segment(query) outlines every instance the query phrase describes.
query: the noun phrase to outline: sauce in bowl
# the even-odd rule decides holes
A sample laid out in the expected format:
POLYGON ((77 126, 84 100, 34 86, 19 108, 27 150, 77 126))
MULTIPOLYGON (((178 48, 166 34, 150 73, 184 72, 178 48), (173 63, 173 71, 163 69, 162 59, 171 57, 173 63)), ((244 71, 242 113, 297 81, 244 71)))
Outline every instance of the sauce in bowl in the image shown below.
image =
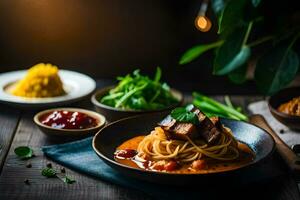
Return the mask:
POLYGON ((84 129, 91 128, 97 126, 98 122, 98 120, 84 113, 62 110, 56 110, 45 114, 40 117, 39 119, 42 124, 49 126, 53 128, 62 129, 84 129))

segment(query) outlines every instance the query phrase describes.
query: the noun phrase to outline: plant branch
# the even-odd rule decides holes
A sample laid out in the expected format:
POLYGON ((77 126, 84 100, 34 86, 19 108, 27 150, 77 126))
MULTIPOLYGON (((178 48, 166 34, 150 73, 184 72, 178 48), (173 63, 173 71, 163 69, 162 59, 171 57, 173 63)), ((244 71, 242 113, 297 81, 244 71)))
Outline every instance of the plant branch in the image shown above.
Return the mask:
POLYGON ((251 21, 248 26, 244 39, 242 44, 245 45, 246 44, 248 39, 253 25, 253 21, 251 21))
POLYGON ((248 44, 249 47, 253 47, 260 44, 270 40, 274 39, 274 36, 270 35, 271 36, 266 36, 262 38, 252 42, 248 44))
POLYGON ((289 49, 293 46, 296 41, 300 36, 300 32, 298 33, 297 34, 293 39, 290 45, 289 44, 289 49))

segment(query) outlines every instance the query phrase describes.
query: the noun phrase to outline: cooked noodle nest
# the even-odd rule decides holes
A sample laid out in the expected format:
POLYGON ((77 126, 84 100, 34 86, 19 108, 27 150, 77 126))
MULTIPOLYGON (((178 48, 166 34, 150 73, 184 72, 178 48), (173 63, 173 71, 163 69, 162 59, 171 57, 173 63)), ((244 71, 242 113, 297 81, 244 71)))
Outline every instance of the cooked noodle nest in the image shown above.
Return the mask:
POLYGON ((182 162, 191 162, 195 160, 209 158, 219 160, 234 160, 239 157, 239 153, 237 145, 237 142, 229 128, 224 127, 222 132, 220 136, 217 141, 215 141, 213 145, 207 145, 204 141, 199 139, 194 141, 187 137, 187 141, 179 140, 169 140, 166 135, 164 131, 161 127, 157 127, 140 142, 137 149, 141 157, 145 155, 155 161, 164 160, 174 160, 182 162))

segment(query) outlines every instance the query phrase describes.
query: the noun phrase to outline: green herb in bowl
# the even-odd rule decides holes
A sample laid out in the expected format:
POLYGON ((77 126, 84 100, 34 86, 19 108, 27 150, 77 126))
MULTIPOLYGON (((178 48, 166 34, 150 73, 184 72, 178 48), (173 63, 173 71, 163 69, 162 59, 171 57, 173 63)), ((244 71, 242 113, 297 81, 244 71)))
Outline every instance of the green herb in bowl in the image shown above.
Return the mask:
POLYGON ((119 82, 116 87, 110 90, 107 95, 104 96, 99 99, 99 102, 105 105, 126 110, 157 110, 165 108, 178 103, 179 101, 172 94, 170 88, 167 84, 160 81, 161 77, 161 70, 158 66, 155 76, 152 80, 150 77, 140 74, 140 70, 136 70, 131 74, 129 74, 123 77, 118 77, 119 82))

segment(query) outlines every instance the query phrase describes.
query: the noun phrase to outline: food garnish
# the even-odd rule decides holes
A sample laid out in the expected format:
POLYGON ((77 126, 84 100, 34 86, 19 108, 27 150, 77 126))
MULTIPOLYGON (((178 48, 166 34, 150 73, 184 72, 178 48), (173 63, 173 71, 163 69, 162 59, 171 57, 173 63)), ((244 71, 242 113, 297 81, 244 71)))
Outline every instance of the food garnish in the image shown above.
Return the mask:
POLYGON ((15 147, 14 151, 17 156, 22 159, 28 159, 32 157, 33 157, 33 151, 30 147, 26 146, 20 146, 16 148, 15 147))
POLYGON ((63 95, 66 93, 63 88, 63 84, 58 74, 58 69, 56 66, 49 64, 40 63, 30 68, 27 73, 25 77, 17 82, 15 88, 12 89, 11 93, 16 96, 27 97, 31 98, 54 97, 63 95))
POLYGON ((63 182, 67 183, 68 184, 72 184, 76 182, 75 180, 67 176, 66 176, 62 178, 63 182))
POLYGON ((197 124, 198 119, 196 114, 193 111, 192 113, 193 105, 189 105, 185 107, 180 107, 173 109, 170 115, 171 115, 171 117, 178 121, 183 122, 191 123, 196 124, 197 124))
POLYGON ((57 173, 57 171, 55 169, 47 167, 47 168, 42 169, 41 175, 42 174, 44 176, 49 178, 56 177, 57 173))
POLYGON ((61 174, 56 171, 56 170, 52 168, 47 167, 43 169, 42 170, 41 174, 46 177, 49 178, 58 178, 63 181, 63 182, 68 184, 72 184, 76 182, 75 180, 71 178, 66 175, 61 176, 61 174))
POLYGON ((139 70, 135 70, 132 74, 129 74, 123 77, 118 77, 119 82, 117 86, 109 91, 110 92, 99 100, 99 101, 104 104, 112 107, 133 110, 153 110, 165 108, 179 102, 171 93, 170 88, 167 84, 160 81, 161 77, 161 69, 158 67, 156 71, 155 77, 152 79, 147 76, 141 75, 139 70))

